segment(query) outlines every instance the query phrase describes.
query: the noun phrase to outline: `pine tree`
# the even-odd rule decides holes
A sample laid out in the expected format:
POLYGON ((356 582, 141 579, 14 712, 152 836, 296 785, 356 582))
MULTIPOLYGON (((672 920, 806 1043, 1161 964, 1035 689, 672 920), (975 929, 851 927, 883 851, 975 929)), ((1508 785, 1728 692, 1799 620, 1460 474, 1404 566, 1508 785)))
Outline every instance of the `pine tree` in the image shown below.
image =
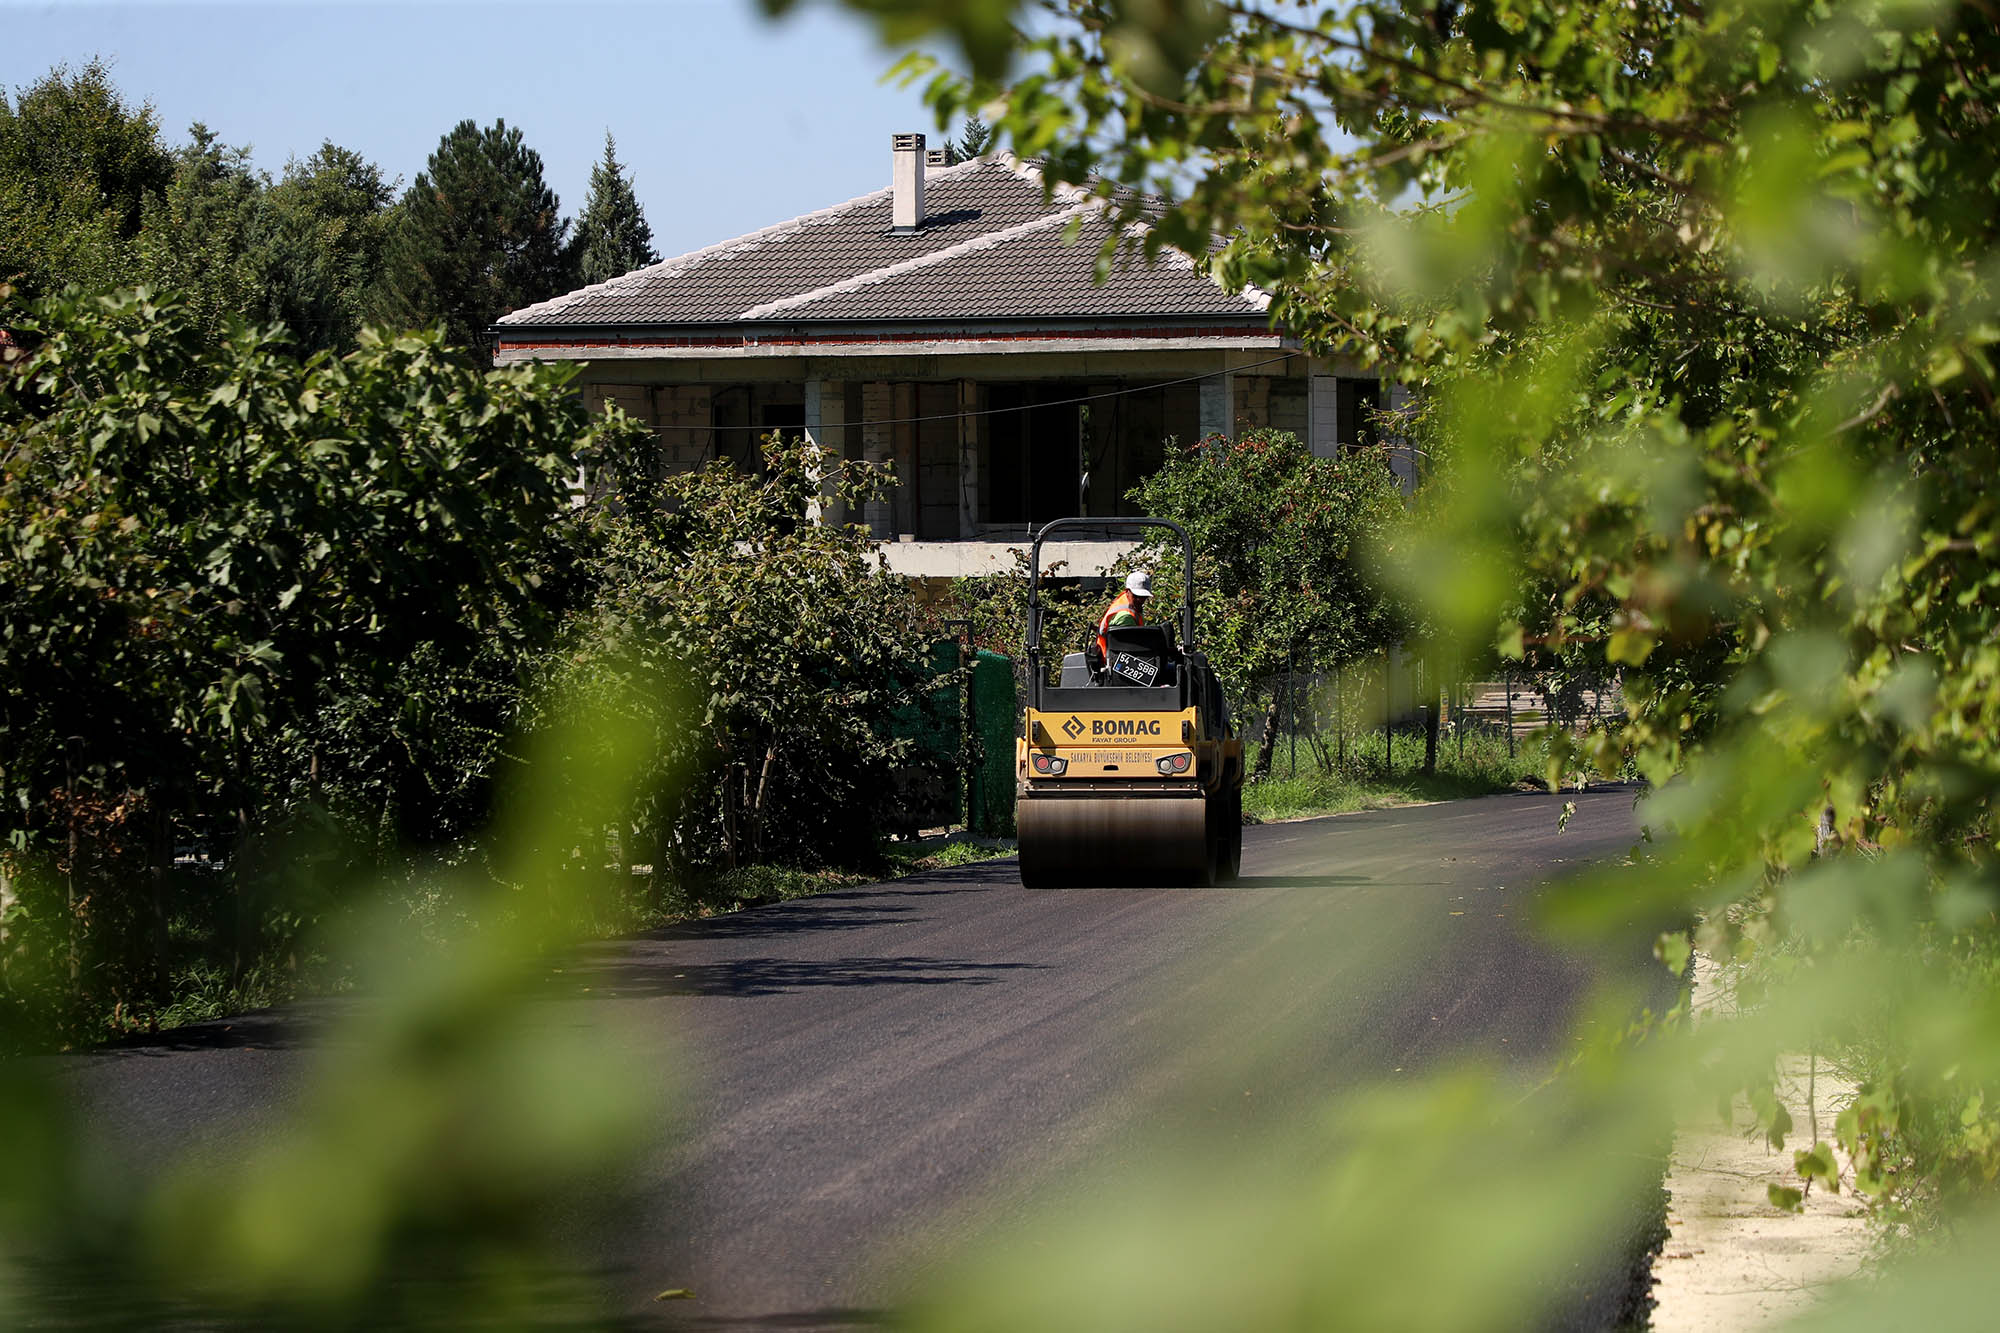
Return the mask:
POLYGON ((447 133, 394 212, 381 311, 388 319, 408 326, 442 321, 450 340, 483 357, 488 348, 487 329, 501 314, 561 293, 574 285, 573 251, 564 243, 570 224, 559 216, 558 199, 544 181, 541 157, 523 143, 521 131, 500 120, 482 131, 469 118, 447 133))
POLYGON ((602 282, 660 260, 652 245, 651 231, 624 167, 615 159, 615 139, 607 129, 603 159, 593 168, 588 199, 578 223, 576 244, 580 257, 580 278, 584 284, 602 282))
POLYGON ((953 162, 964 162, 983 155, 992 145, 993 137, 991 129, 979 118, 975 116, 967 121, 962 128, 961 135, 957 143, 947 143, 953 162))

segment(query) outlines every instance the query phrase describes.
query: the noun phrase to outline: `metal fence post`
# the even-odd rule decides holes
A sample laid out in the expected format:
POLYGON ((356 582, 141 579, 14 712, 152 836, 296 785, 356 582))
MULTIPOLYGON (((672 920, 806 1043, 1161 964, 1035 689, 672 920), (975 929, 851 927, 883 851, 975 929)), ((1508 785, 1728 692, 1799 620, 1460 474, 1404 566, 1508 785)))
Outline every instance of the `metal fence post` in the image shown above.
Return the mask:
POLYGON ((1289 755, 1290 777, 1296 779, 1297 712, 1296 703, 1296 647, 1295 643, 1288 647, 1287 703, 1289 716, 1289 755))
POLYGON ((1334 692, 1335 696, 1335 717, 1337 756, 1339 764, 1344 767, 1345 757, 1343 667, 1337 666, 1335 670, 1334 692))
POLYGON ((1512 678, 1510 670, 1503 672, 1503 687, 1505 696, 1506 724, 1508 743, 1508 752, 1511 761, 1516 755, 1515 744, 1512 678))
POLYGON ((1384 657, 1384 700, 1385 770, 1388 774, 1393 775, 1393 667, 1390 651, 1385 648, 1384 657))
POLYGON ((79 975, 79 949, 76 907, 77 903, 76 884, 79 851, 77 775, 79 758, 84 742, 81 736, 70 736, 64 742, 65 798, 67 821, 66 928, 67 932, 69 980, 74 991, 79 975))
POLYGON ((1453 720, 1457 736, 1458 762, 1463 766, 1466 723, 1465 713, 1469 692, 1469 684, 1465 678, 1464 665, 1462 661, 1455 673, 1455 696, 1453 720))

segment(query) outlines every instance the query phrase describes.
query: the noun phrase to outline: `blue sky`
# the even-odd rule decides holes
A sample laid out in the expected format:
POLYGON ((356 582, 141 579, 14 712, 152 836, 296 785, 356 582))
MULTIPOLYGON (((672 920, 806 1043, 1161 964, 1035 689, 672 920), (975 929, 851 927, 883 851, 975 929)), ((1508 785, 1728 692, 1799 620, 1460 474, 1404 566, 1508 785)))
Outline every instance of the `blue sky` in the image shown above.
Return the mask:
POLYGON ((183 142, 189 123, 201 119, 231 145, 248 145, 257 166, 276 175, 289 157, 306 157, 326 139, 357 150, 407 185, 448 128, 468 116, 483 125, 503 116, 539 152, 566 214, 580 210, 607 127, 632 173, 660 252, 668 257, 888 185, 892 133, 937 132, 917 92, 880 82, 900 54, 882 46, 864 24, 826 5, 804 8, 781 22, 767 22, 751 0, 654 0, 650 3, 436 3, 387 5, 279 3, 29 3, 0 0, 0 80, 10 95, 60 63, 79 65, 101 54, 129 102, 152 102, 169 143, 183 142))

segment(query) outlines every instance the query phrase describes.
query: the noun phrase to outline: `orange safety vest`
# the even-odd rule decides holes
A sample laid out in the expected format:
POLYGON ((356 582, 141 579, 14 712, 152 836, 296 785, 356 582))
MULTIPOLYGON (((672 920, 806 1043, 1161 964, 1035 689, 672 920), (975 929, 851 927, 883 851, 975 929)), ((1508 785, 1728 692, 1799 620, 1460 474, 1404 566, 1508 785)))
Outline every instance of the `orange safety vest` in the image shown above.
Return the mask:
POLYGON ((1106 632, 1111 622, 1121 611, 1130 613, 1140 625, 1144 625, 1144 599, 1138 598, 1128 589, 1123 591, 1114 599, 1100 619, 1097 634, 1097 641, 1101 658, 1108 663, 1108 649, 1106 639, 1106 632))

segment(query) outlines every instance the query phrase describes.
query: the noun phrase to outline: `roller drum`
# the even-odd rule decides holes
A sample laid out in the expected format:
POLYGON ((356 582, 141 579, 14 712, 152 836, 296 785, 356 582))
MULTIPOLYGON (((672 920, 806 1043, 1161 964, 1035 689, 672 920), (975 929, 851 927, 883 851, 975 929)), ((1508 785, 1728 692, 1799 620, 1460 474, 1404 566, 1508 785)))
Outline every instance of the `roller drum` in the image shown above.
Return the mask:
POLYGON ((1104 884, 1205 885, 1215 881, 1218 848, 1207 800, 1199 796, 1156 797, 1078 796, 1024 796, 1016 810, 1022 883, 1031 887, 1104 884))

